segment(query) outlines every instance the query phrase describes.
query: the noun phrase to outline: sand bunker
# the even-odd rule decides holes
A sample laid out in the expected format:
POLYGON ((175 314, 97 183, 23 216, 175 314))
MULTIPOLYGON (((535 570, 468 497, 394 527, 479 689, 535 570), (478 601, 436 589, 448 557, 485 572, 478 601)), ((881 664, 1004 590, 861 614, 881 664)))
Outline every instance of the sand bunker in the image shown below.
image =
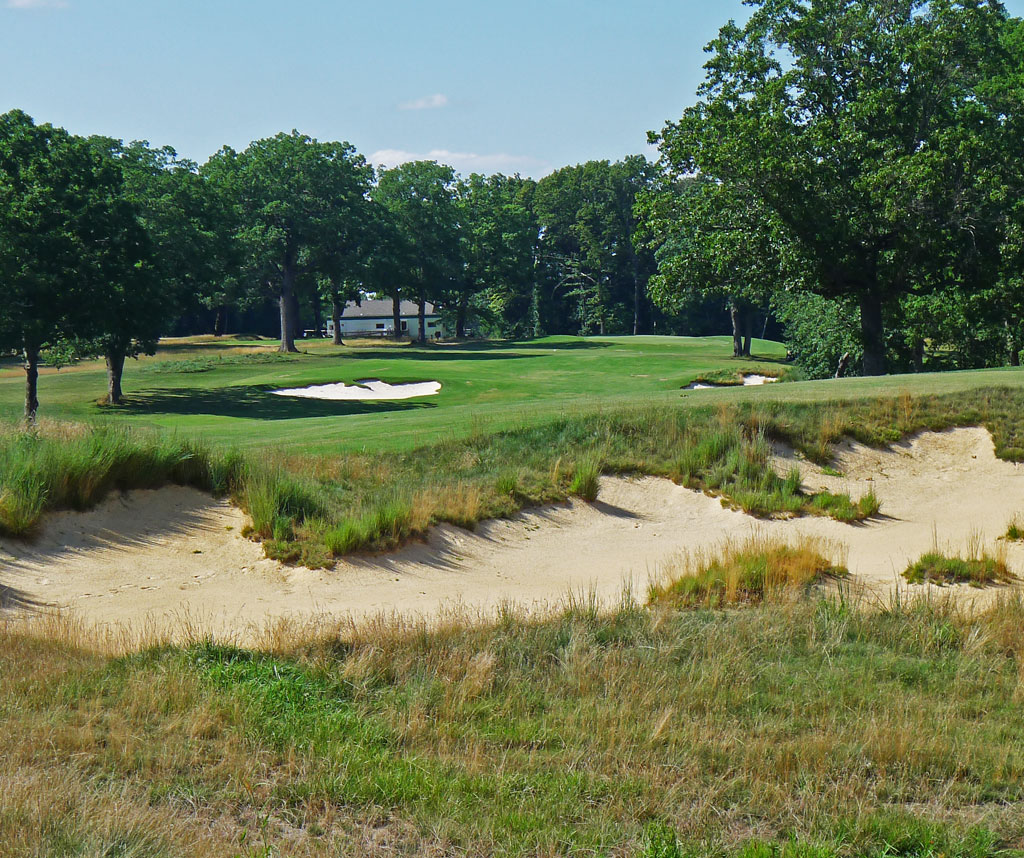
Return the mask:
POLYGON ((273 391, 275 395, 326 400, 400 400, 435 395, 441 390, 441 382, 430 381, 396 385, 392 385, 377 379, 357 380, 353 385, 339 383, 273 391))
MULTIPOLYGON (((755 374, 746 374, 742 376, 743 380, 743 386, 755 386, 777 382, 778 378, 755 374)), ((736 385, 731 385, 712 383, 699 381, 695 381, 687 386, 684 390, 698 390, 730 387, 736 385)))
MULTIPOLYGON (((487 523, 473 533, 447 526, 434 529, 429 541, 385 557, 351 559, 328 571, 285 567, 263 558, 261 547, 240 536, 247 519, 238 509, 180 487, 114 498, 92 512, 53 514, 35 543, 0 542, 0 612, 25 615, 49 606, 67 608, 91 623, 180 627, 184 620, 191 629, 243 639, 278 618, 331 614, 362 618, 383 613, 434 614, 455 602, 487 611, 508 600, 527 607, 556 603, 571 590, 592 591, 600 598, 614 600, 629 582, 641 598, 651 576, 658 574, 682 552, 716 548, 725 539, 742 539, 756 529, 784 538, 805 533, 848 546, 848 564, 856 580, 882 595, 890 592, 906 565, 932 546, 936 533, 941 543, 961 551, 974 533, 991 547, 1015 513, 1024 512, 1024 476, 1016 465, 996 459, 988 431, 976 428, 924 434, 884 452, 844 443, 835 464, 845 477, 832 477, 782 451, 778 468, 801 467, 808 489, 828 488, 858 496, 872 486, 882 502, 882 518, 856 527, 821 518, 761 522, 722 507, 719 501, 660 479, 603 479, 599 503, 578 502, 527 512, 512 520, 487 523)), ((1007 545, 1007 561, 1015 573, 1024 574, 1024 546, 1007 545)), ((966 598, 990 598, 1001 589, 946 588, 966 598)))

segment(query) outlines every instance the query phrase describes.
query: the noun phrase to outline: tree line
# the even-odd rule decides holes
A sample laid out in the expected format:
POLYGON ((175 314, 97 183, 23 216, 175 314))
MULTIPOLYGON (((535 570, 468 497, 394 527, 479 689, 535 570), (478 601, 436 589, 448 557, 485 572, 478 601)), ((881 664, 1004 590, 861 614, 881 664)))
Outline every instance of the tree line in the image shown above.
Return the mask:
POLYGON ((241 152, 225 147, 200 166, 168 148, 102 137, 82 138, 13 110, 0 118, 0 350, 22 355, 26 372, 25 412, 30 419, 38 409, 37 382, 40 362, 102 356, 108 369, 107 403, 120 404, 126 359, 154 351, 159 338, 171 332, 198 333, 204 324, 223 334, 227 317, 275 304, 281 351, 291 352, 304 328, 323 329, 325 318, 334 317, 334 338, 340 343, 339 319, 347 302, 370 296, 393 299, 395 336, 401 336, 400 302, 418 303, 421 322, 428 302, 436 306, 459 338, 471 330, 505 338, 564 333, 633 333, 672 328, 673 320, 653 307, 646 286, 655 267, 653 251, 636 247, 636 199, 657 178, 654 166, 641 156, 563 168, 540 180, 501 175, 459 177, 451 167, 423 160, 376 171, 350 144, 318 141, 294 131, 254 142, 241 152))
POLYGON ((756 0, 746 25, 727 24, 707 49, 710 55, 697 103, 651 137, 663 154, 658 186, 641 199, 645 241, 659 262, 650 292, 664 307, 684 302, 695 294, 720 295, 741 320, 755 307, 770 303, 785 327, 790 350, 815 375, 824 375, 854 359, 863 374, 1020 363, 1024 317, 1024 24, 993 0, 756 0))

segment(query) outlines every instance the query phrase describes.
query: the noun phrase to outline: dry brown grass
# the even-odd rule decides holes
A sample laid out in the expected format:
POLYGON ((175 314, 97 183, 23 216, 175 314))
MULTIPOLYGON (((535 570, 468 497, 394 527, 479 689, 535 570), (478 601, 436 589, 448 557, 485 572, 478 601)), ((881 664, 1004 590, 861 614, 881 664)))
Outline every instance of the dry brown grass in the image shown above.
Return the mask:
MULTIPOLYGON (((962 856, 989 854, 963 845, 967 825, 986 825, 1002 847, 1024 838, 1024 765, 1019 707, 1024 698, 1024 601, 1008 594, 981 612, 937 598, 882 606, 853 604, 844 595, 805 599, 818 559, 839 563, 834 547, 804 544, 785 557, 769 599, 736 611, 681 610, 663 601, 646 610, 625 593, 619 604, 602 605, 585 592, 534 614, 507 605, 488 617, 455 609, 434 618, 381 617, 358 625, 324 617, 299 623, 282 620, 264 629, 259 655, 197 641, 183 648, 164 646, 159 630, 99 633, 60 615, 0 629, 0 838, 6 855, 202 855, 637 854, 647 820, 661 820, 686 840, 719 843, 727 851, 752 837, 826 844, 816 856, 880 854, 885 843, 914 843, 901 854, 929 855, 923 845, 937 824, 933 853, 962 856)), ((676 574, 783 548, 758 537, 717 557, 680 563, 676 574)))

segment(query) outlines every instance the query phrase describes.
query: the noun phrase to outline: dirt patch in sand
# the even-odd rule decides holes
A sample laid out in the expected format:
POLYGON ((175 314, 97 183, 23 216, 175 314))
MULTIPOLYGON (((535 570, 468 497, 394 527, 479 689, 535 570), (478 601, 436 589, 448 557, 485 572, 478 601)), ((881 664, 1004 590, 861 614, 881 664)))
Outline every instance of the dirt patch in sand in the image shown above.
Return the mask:
MULTIPOLYGON (((848 567, 870 591, 889 592, 908 563, 938 542, 961 551, 975 533, 990 548, 1016 512, 1024 512, 1024 471, 995 457, 991 437, 981 428, 920 435, 886 451, 842 444, 835 466, 844 476, 830 476, 782 451, 777 465, 786 470, 795 463, 803 470, 806 488, 850 492, 854 499, 872 487, 882 502, 881 518, 856 527, 821 518, 761 522, 723 507, 720 501, 655 478, 602 480, 601 499, 592 505, 579 502, 531 511, 510 520, 487 523, 473 533, 449 526, 434 529, 429 541, 383 557, 348 559, 329 571, 286 567, 262 557, 261 547, 240 536, 247 517, 234 507, 188 489, 174 488, 113 498, 92 512, 50 515, 39 538, 32 543, 0 542, 0 610, 9 615, 25 615, 48 608, 67 609, 91 623, 143 625, 153 629, 181 627, 246 639, 275 620, 328 615, 364 618, 382 613, 433 615, 456 604, 487 611, 509 601, 532 609, 556 603, 572 591, 591 591, 604 600, 616 599, 627 584, 641 597, 651 577, 660 575, 684 552, 712 550, 725 539, 742 539, 756 529, 785 538, 802 533, 848 546, 848 567)), ((1024 573, 1024 546, 1006 545, 1011 571, 1024 573)), ((958 587, 945 589, 972 598, 990 598, 993 591, 958 587)))

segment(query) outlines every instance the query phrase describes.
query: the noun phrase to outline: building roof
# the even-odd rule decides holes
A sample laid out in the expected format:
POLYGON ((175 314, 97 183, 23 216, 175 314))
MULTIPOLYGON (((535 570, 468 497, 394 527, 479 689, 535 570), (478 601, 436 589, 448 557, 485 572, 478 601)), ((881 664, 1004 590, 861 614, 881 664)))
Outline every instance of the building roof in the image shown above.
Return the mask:
MULTIPOLYGON (((370 318, 385 318, 389 319, 393 317, 393 301, 389 299, 383 300, 373 300, 365 299, 358 305, 353 301, 348 302, 343 312, 343 319, 370 318)), ((417 302, 402 300, 400 306, 400 313, 402 318, 414 318, 418 316, 418 306, 417 302)), ((427 303, 424 308, 427 316, 436 315, 434 305, 427 303)))

